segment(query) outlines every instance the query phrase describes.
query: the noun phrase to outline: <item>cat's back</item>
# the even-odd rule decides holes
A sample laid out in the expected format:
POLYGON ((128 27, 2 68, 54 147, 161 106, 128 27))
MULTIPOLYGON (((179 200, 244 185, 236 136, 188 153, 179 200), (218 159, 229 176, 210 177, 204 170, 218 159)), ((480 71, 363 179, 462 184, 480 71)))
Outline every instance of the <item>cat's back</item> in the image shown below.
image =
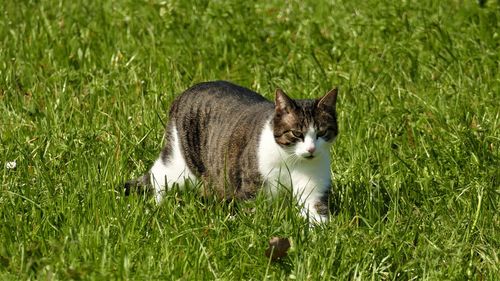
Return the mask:
MULTIPOLYGON (((217 81, 198 84, 185 91, 173 102, 170 112, 169 128, 167 128, 167 134, 172 133, 177 135, 179 143, 189 169, 197 175, 216 180, 223 180, 225 172, 229 176, 237 187, 241 172, 240 168, 251 171, 257 171, 256 153, 259 138, 265 123, 269 121, 274 112, 274 104, 255 92, 240 86, 224 81, 217 81)), ((251 177, 258 180, 258 173, 251 177)))
POLYGON ((227 115, 238 114, 238 116, 243 116, 246 114, 253 114, 256 112, 272 112, 273 104, 262 96, 248 89, 226 81, 213 81, 198 84, 193 86, 180 95, 173 103, 170 113, 171 117, 184 116, 187 114, 195 114, 202 118, 206 115, 213 115, 222 117, 227 115))

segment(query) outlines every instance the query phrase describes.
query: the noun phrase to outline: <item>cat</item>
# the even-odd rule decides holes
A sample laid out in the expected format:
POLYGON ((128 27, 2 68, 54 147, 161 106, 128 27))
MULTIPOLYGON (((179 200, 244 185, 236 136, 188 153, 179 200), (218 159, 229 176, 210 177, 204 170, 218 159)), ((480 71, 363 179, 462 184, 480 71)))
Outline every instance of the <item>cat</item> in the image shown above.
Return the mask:
POLYGON ((336 111, 337 89, 332 90, 319 99, 293 100, 280 89, 276 90, 274 103, 246 88, 225 81, 203 82, 190 88, 175 99, 171 106, 165 133, 166 144, 150 170, 144 175, 125 184, 125 193, 146 189, 152 191, 158 203, 162 201, 166 191, 173 186, 200 186, 204 194, 213 193, 223 199, 252 199, 260 189, 272 196, 278 195, 280 188, 289 188, 302 207, 301 215, 309 219, 310 223, 315 224, 327 221, 329 213, 328 198, 331 186, 330 159, 330 147, 338 133, 336 111))

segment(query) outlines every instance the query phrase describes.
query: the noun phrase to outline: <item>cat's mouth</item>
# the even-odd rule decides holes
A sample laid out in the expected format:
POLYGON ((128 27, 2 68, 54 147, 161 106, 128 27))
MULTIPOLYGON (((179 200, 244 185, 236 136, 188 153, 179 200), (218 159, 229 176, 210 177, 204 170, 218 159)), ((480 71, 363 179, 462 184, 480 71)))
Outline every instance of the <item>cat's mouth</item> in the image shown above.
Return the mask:
POLYGON ((307 155, 309 156, 304 156, 304 158, 308 159, 312 159, 316 156, 312 155, 307 155))

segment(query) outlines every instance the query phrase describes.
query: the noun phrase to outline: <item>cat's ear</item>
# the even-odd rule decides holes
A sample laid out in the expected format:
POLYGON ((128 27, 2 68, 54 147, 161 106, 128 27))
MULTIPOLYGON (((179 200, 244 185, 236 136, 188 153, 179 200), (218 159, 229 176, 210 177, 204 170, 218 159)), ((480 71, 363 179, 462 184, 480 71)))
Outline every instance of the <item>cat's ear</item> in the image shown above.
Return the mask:
POLYGON ((338 90, 336 87, 335 89, 333 89, 323 96, 318 102, 318 108, 322 107, 324 108, 335 109, 336 105, 338 90))
POLYGON ((285 94, 282 90, 278 88, 276 91, 275 102, 275 109, 276 113, 280 114, 284 114, 289 113, 293 110, 296 109, 297 106, 293 100, 285 94))

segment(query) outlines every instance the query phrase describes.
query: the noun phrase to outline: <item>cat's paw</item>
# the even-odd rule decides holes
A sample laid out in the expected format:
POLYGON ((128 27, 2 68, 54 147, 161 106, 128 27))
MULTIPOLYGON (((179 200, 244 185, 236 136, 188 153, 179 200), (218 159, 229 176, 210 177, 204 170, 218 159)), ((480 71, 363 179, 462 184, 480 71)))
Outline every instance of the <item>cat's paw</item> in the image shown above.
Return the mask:
POLYGON ((137 187, 137 181, 135 180, 130 180, 124 183, 123 188, 125 196, 129 196, 130 194, 134 192, 134 191, 137 187))
POLYGON ((301 214, 304 218, 308 220, 310 227, 314 227, 328 222, 330 217, 326 214, 321 214, 316 211, 317 210, 312 209, 308 209, 304 208, 303 210, 302 208, 301 214))
POLYGON ((149 183, 149 178, 148 174, 145 175, 140 177, 136 179, 128 180, 123 186, 124 193, 126 196, 130 195, 134 193, 141 193, 148 194, 152 192, 151 187, 149 183))

